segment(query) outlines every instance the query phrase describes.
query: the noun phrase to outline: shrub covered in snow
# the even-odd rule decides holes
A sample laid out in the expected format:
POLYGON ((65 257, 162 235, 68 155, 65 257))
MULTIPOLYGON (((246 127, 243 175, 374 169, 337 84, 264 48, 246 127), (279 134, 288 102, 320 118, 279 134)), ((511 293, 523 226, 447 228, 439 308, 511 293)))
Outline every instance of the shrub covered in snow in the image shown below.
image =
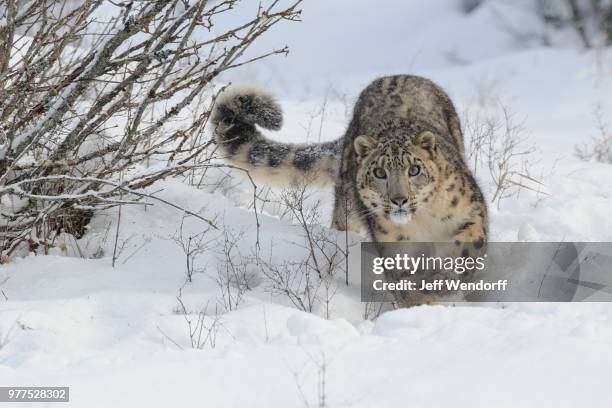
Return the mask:
POLYGON ((205 156, 209 142, 202 131, 207 122, 211 103, 216 93, 212 83, 220 74, 268 55, 288 52, 284 48, 246 57, 245 52, 253 42, 281 20, 297 20, 300 13, 295 4, 254 8, 251 16, 231 19, 236 0, 182 2, 167 0, 151 2, 120 2, 87 0, 82 2, 11 1, 1 2, 2 24, 0 31, 0 248, 9 255, 22 243, 28 242, 31 249, 52 244, 56 235, 63 229, 80 238, 93 210, 129 203, 142 203, 143 198, 156 199, 140 190, 159 180, 208 163, 205 156))

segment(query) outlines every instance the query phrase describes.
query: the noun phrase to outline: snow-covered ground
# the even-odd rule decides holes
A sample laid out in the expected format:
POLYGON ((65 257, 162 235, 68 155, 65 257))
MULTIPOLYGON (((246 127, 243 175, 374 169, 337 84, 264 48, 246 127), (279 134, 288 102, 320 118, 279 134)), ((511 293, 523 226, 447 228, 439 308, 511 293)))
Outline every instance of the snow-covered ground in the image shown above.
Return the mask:
MULTIPOLYGON (((207 223, 162 204, 122 209, 116 267, 111 266, 118 209, 95 215, 88 233, 78 241, 66 235, 49 256, 29 256, 0 267, 0 385, 45 385, 70 386, 71 407, 126 406, 285 407, 308 406, 393 407, 481 406, 486 407, 608 407, 612 360, 612 304, 517 304, 478 306, 426 306, 386 312, 374 320, 366 320, 359 298, 358 271, 351 270, 349 288, 340 276, 332 282, 335 293, 328 308, 318 303, 311 314, 295 308, 287 297, 270 291, 270 283, 255 264, 244 265, 249 286, 236 308, 218 282, 220 272, 228 265, 222 250, 228 241, 233 243, 230 259, 246 259, 256 248, 276 262, 304 258, 303 231, 271 206, 264 206, 257 233, 249 184, 236 174, 230 189, 195 188, 179 180, 168 180, 154 187, 159 196, 216 221, 224 231, 211 230, 206 234, 207 250, 198 255, 192 283, 186 283, 185 255, 173 238, 194 236, 207 228, 207 223), (189 324, 196 327, 200 311, 206 311, 200 343, 193 347, 189 324)), ((492 241, 612 241, 612 165, 578 160, 573 149, 597 136, 596 110, 612 125, 612 50, 580 51, 570 32, 549 33, 553 47, 543 47, 534 40, 520 40, 496 16, 531 33, 544 30, 521 9, 499 0, 466 17, 458 11, 458 1, 386 1, 375 7, 372 1, 306 2, 303 23, 281 26, 258 46, 291 45, 289 57, 243 70, 227 80, 260 82, 277 92, 285 111, 285 127, 269 136, 286 142, 329 140, 340 136, 348 123, 352 101, 367 83, 382 74, 409 73, 427 76, 446 88, 467 122, 479 116, 501 117, 504 105, 526 139, 530 173, 543 183, 537 192, 524 189, 490 207, 492 241)), ((310 202, 321 200, 321 224, 326 227, 330 221, 331 189, 314 191, 310 202)), ((494 190, 487 168, 479 168, 476 175, 490 200, 494 190)), ((345 235, 323 229, 341 242, 345 235)), ((220 172, 211 172, 206 179, 214 180, 220 172)))

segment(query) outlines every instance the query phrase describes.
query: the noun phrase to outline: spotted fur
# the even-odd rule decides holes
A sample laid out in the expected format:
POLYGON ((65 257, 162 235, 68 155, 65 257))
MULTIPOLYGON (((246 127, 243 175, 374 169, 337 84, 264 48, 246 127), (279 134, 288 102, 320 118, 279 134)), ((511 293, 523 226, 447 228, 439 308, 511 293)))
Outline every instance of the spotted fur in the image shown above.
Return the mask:
POLYGON ((271 130, 280 130, 282 123, 282 110, 273 97, 263 90, 251 87, 232 87, 221 95, 216 103, 211 120, 214 126, 215 140, 225 157, 236 165, 249 171, 252 176, 272 184, 286 185, 306 177, 312 182, 319 184, 333 183, 337 176, 341 140, 329 143, 311 144, 292 144, 275 142, 263 136, 257 126, 271 130))
POLYGON ((463 156, 463 139, 459 119, 451 100, 442 89, 429 80, 417 76, 400 75, 377 79, 361 93, 354 109, 354 113, 344 138, 340 168, 340 182, 336 184, 336 199, 332 225, 339 229, 367 230, 372 240, 376 242, 401 241, 426 242, 460 242, 457 255, 467 248, 470 253, 481 252, 487 237, 487 209, 480 189, 465 163, 463 156), (384 178, 376 177, 375 172, 384 172, 384 178), (480 247, 475 249, 474 242, 480 247))
POLYGON ((456 254, 482 252, 487 239, 487 210, 481 191, 463 159, 463 139, 459 119, 451 100, 441 88, 425 78, 407 75, 396 75, 377 79, 363 90, 356 103, 352 119, 343 138, 331 143, 315 144, 284 144, 271 141, 263 136, 256 126, 278 131, 282 124, 281 109, 272 97, 263 91, 251 89, 234 89, 224 94, 217 103, 212 119, 215 129, 215 139, 229 160, 267 179, 276 178, 284 182, 315 173, 325 180, 335 182, 335 202, 332 226, 340 230, 367 231, 372 241, 457 242, 456 254))

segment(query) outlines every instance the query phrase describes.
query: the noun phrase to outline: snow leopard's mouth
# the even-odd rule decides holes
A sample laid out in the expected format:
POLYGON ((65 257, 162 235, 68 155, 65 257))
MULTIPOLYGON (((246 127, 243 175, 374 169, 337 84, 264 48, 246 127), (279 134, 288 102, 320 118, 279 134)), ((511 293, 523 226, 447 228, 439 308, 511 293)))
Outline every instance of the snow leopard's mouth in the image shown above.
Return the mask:
POLYGON ((389 216, 391 221, 392 222, 397 225, 403 225, 409 222, 413 217, 415 210, 413 209, 397 209, 390 212, 389 216))

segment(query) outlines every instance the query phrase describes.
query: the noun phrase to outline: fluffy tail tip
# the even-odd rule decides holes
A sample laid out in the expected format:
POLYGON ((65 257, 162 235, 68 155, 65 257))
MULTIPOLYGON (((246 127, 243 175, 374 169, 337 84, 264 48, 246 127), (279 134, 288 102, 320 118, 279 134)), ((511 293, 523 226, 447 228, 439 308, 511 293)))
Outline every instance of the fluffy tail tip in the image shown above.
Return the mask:
POLYGON ((283 120, 281 107, 270 93, 252 86, 232 86, 223 92, 216 100, 212 116, 212 122, 216 125, 222 122, 228 123, 241 122, 245 122, 251 124, 256 124, 270 130, 280 130, 283 120))

